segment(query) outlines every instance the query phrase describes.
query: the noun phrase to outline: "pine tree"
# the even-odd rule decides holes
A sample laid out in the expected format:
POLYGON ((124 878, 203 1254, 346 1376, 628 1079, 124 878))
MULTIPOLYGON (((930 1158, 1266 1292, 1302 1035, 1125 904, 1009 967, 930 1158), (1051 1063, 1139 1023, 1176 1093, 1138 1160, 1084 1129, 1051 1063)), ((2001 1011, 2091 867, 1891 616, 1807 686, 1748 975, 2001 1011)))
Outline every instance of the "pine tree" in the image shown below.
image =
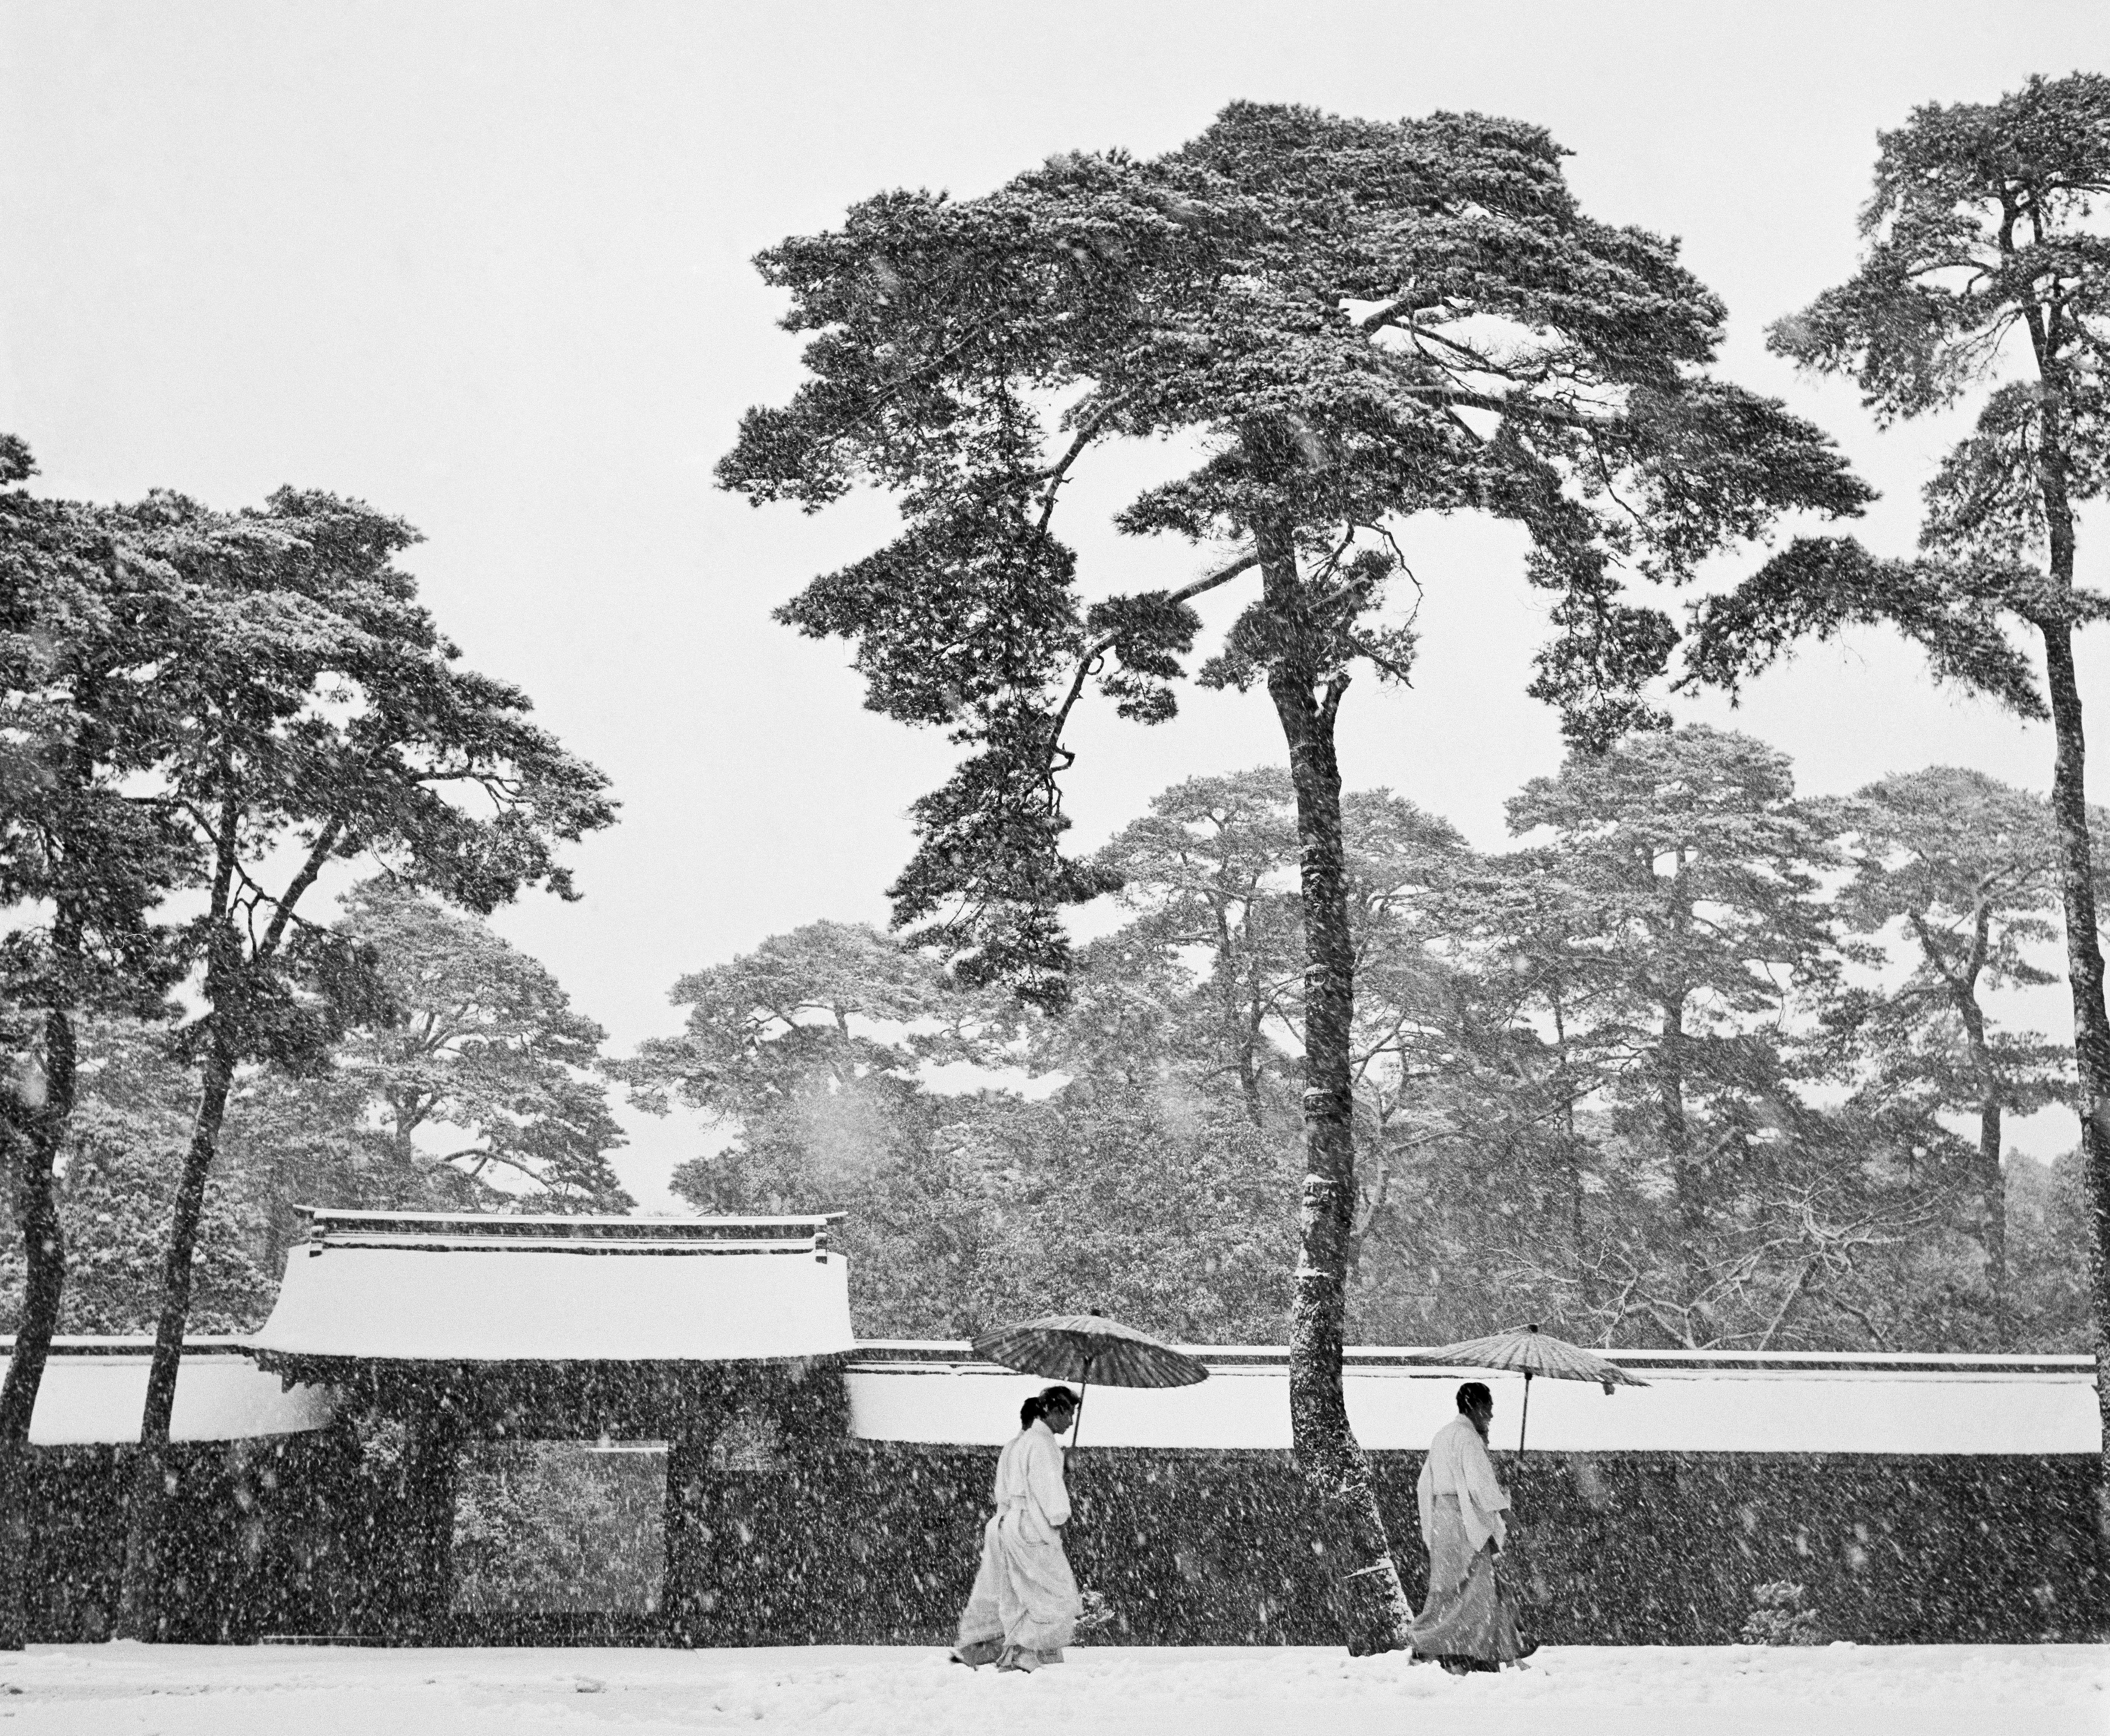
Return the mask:
POLYGON ((614 821, 602 776, 527 719, 524 694, 460 668, 395 558, 415 537, 401 522, 327 494, 281 491, 262 511, 223 515, 174 495, 156 495, 128 514, 136 536, 173 575, 156 663, 177 726, 133 744, 162 808, 183 827, 204 906, 180 931, 187 958, 197 967, 200 1011, 180 1034, 199 1090, 164 1248, 156 1342, 134 1471, 118 1627, 128 1638, 155 1638, 169 1490, 168 1445, 201 1218, 229 1100, 245 1064, 266 1061, 290 1074, 324 1069, 346 1030, 396 1016, 372 949, 312 920, 302 906, 330 863, 374 858, 405 882, 482 912, 537 884, 572 895, 556 848, 614 821))
POLYGON ((56 1193, 56 1167, 70 1136, 78 1097, 81 1021, 99 1015, 160 1012, 164 993, 181 971, 180 954, 153 919, 165 897, 196 877, 186 839, 166 810, 129 786, 143 766, 142 741, 163 739, 179 721, 165 677, 163 631, 172 600, 170 575, 131 538, 121 513, 33 496, 20 487, 34 469, 25 446, 0 436, 0 905, 14 915, 0 944, 0 1142, 10 1174, 13 1218, 23 1237, 25 1291, 0 1400, 0 1648, 24 1644, 21 1527, 27 1521, 22 1481, 29 1427, 66 1283, 66 1249, 56 1193))
POLYGON ((1398 534, 1416 513, 1485 512, 1526 526, 1556 629, 1533 689, 1562 707, 1576 739, 1601 744, 1652 714, 1638 689, 1663 670, 1676 633, 1660 611, 1623 600, 1626 571, 1676 582, 1715 546, 1761 531, 1782 506, 1854 510, 1866 495, 1813 429, 1709 374, 1723 312, 1660 238, 1587 218, 1561 179, 1559 147, 1539 128, 1470 114, 1370 124, 1296 108, 1237 104, 1181 150, 1146 163, 1118 151, 1061 156, 976 199, 898 191, 864 201, 835 232, 789 239, 760 257, 764 277, 791 296, 786 328, 809 334, 804 381, 787 406, 749 410, 719 479, 752 499, 819 508, 869 482, 894 495, 905 521, 898 540, 809 585, 780 616, 808 634, 854 640, 872 706, 907 723, 948 729, 967 753, 953 777, 915 806, 919 848, 893 889, 896 920, 946 951, 957 973, 1059 1005, 1069 959, 1058 910, 1109 888, 1106 875, 1061 852, 1066 724, 1089 685, 1136 721, 1163 721, 1200 624, 1193 599, 1251 575, 1258 589, 1201 678, 1266 694, 1284 735, 1297 814, 1306 964, 1303 1038, 1307 1154, 1293 1322, 1292 1415, 1297 1460, 1315 1499, 1352 1650, 1402 1645, 1409 1615, 1339 1380, 1356 1196, 1352 1070, 1354 953, 1335 735, 1356 666, 1403 680, 1415 649, 1398 534), (1079 465, 1123 440, 1178 437, 1203 449, 1193 469, 1132 500, 1115 521, 1124 532, 1182 538, 1211 549, 1199 577, 1086 604, 1057 518, 1079 465))
MULTIPOLYGON (((2110 599, 2076 583, 2078 509, 2110 486, 2110 241, 2102 203, 2110 194, 2110 76, 2079 73, 2057 80, 2037 77, 1994 103, 1925 104, 1900 128, 1881 134, 1873 192, 1859 219, 1868 247, 1855 274, 1773 328, 1771 346, 1812 369, 1850 377, 1884 423, 1945 410, 1986 384, 1973 430, 1950 450, 1927 484, 1919 558, 1880 559, 1853 541, 1800 542, 1700 617, 1693 674, 1732 686, 1807 635, 1823 638, 1854 622, 1888 622, 1924 647, 1937 674, 1986 693, 2023 717, 2050 719, 2056 742, 2051 791, 2082 1114, 2082 1147, 2094 1207, 2094 1286, 2099 1361, 2110 1362, 2110 1042, 2085 780, 2085 734, 2072 650, 2076 631, 2110 613, 2110 599), (2044 662, 2042 687, 2009 623, 2034 633, 2044 662)), ((2110 1381, 2099 1382, 2106 1446, 2099 1520, 2110 1542, 2110 1381)))

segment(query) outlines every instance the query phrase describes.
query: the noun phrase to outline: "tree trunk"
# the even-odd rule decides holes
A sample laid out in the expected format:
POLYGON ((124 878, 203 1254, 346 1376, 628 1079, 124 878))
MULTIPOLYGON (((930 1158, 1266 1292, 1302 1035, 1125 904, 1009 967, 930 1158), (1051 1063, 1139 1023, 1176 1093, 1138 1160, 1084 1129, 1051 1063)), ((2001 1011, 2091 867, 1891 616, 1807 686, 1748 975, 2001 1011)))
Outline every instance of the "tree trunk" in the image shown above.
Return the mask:
POLYGON ((209 1040, 199 1107, 174 1205, 162 1273, 163 1295, 128 1504, 126 1544, 117 1625, 119 1637, 143 1640, 159 1639, 165 1625, 159 1606, 163 1548, 174 1489, 170 1453, 170 1427, 188 1316, 197 1232, 206 1184, 234 1075, 233 1057, 216 1032, 209 1040))
POLYGON ((1587 1255, 1585 1179, 1575 1114, 1576 1090, 1561 992, 1556 986, 1548 997, 1554 1024, 1560 1088, 1563 1095, 1564 1154, 1569 1182, 1570 1236, 1581 1309, 1587 1316, 1595 1309, 1595 1286, 1587 1255))
MULTIPOLYGON (((1657 997, 1664 1021, 1656 1068, 1660 1128, 1672 1172, 1678 1223, 1679 1300, 1687 1348, 1700 1347, 1700 1299, 1705 1288, 1707 1221, 1705 1179, 1694 1157, 1683 1093, 1688 1073, 1683 1017, 1687 988, 1674 984, 1663 988, 1657 997)), ((1686 846, 1677 847, 1668 915, 1672 935, 1681 949, 1688 943, 1694 920, 1686 846)), ((1654 880, 1654 857, 1643 864, 1644 875, 1654 880)))
POLYGON ((29 1432, 51 1343, 57 1326, 66 1270, 63 1231, 56 1199, 55 1170, 76 1096, 77 1056, 75 1024, 70 1010, 55 1007, 46 1011, 42 1101, 23 1101, 8 1114, 7 1144, 16 1160, 14 1202, 25 1244, 25 1282, 13 1349, 0 1391, 0 1649, 20 1650, 27 1643, 25 1566, 29 1535, 29 1432))
POLYGON ((1981 1104, 1977 1164, 1983 1219, 1981 1238, 1985 1256, 1996 1348, 2003 1352, 2011 1348, 2013 1332, 2008 1266, 2004 1178, 2002 1164, 2003 1111, 2000 1101, 1996 1097, 1981 1104))
MULTIPOLYGON (((1290 1406, 1296 1464, 1320 1508, 1323 1546, 1333 1566, 1337 1612, 1352 1655, 1406 1648, 1412 1616, 1399 1579, 1365 1458, 1349 1425, 1342 1383, 1346 1277, 1356 1200, 1351 1074, 1353 958, 1347 897, 1339 773, 1333 744, 1334 709, 1346 677, 1337 675, 1321 699, 1309 662, 1293 655, 1277 660, 1268 685, 1285 735, 1297 809, 1302 895, 1306 940, 1304 1112, 1308 1155, 1300 1210, 1300 1253, 1291 1323, 1290 1406)), ((1261 538, 1267 603, 1286 623, 1298 621, 1297 574, 1286 535, 1261 538)))
POLYGON ((1706 1213, 1704 1184, 1694 1160, 1683 1094, 1687 1071, 1682 999, 1666 998, 1661 1004, 1663 1023, 1656 1069, 1659 1127, 1672 1170, 1678 1221, 1679 1302, 1685 1321, 1687 1348, 1696 1345, 1695 1329, 1703 1284, 1706 1213))
MULTIPOLYGON (((2094 1307, 2099 1408, 2103 1426, 2104 1461, 2099 1490, 2099 1530, 2104 1547, 2110 1549, 2110 1016, 2106 1016, 2103 956, 2099 940, 2085 787, 2085 735, 2068 622, 2044 624, 2048 683, 2057 740, 2052 808, 2058 845, 2081 1105, 2081 1137, 2094 1232, 2090 1257, 2090 1291, 2094 1307)), ((2072 544, 2070 519, 2062 550, 2053 519, 2053 575, 2072 583, 2072 544)))
POLYGON ((1216 933, 1216 976, 1225 1042, 1238 1076, 1242 1097, 1250 1123, 1257 1130, 1265 1125, 1259 1088, 1259 1070, 1255 1053, 1259 1019, 1256 1010, 1247 1007, 1247 997, 1238 975, 1238 943, 1220 902, 1213 911, 1216 933))
POLYGON ((1981 1015, 1973 1000, 1964 1012, 1967 1036, 1984 1085, 1979 1110, 1979 1136, 1976 1164, 1982 1216, 1981 1238, 1985 1257, 1996 1349, 2004 1351, 2010 1347, 2012 1335, 2008 1270, 2004 1180, 2002 1166, 2003 1101, 1995 1078, 1981 1015))
MULTIPOLYGON (((2072 650, 2072 619, 2064 613, 2038 622, 2044 642, 2048 690, 2057 746, 2050 802, 2058 845, 2080 1093, 2081 1150, 2090 1197, 2094 1233, 2089 1268, 2103 1458, 2097 1490, 2099 1551, 2110 1557, 2110 1018, 2106 1012, 2086 801, 2085 728, 2072 650)), ((2049 575, 2056 597, 2069 608, 2072 602, 2077 532, 2069 482, 2069 373, 2059 363, 2060 337, 2056 321, 2041 319, 2034 310, 2026 318, 2043 387, 2036 477, 2045 513, 2049 575)))
POLYGON ((1915 913, 1910 919, 1928 965, 1945 982, 1964 1030, 1972 1067, 1980 1085, 1979 1132, 1976 1169, 1984 1223, 1979 1236, 1985 1255, 1996 1349, 2009 1349, 2012 1330, 2007 1253, 2005 1187, 2002 1164, 2004 1092, 1987 1033, 1984 1012, 1976 995, 1990 946, 1991 906, 1983 889, 1975 908, 1972 946, 1961 968, 1952 970, 1923 916, 1915 913))

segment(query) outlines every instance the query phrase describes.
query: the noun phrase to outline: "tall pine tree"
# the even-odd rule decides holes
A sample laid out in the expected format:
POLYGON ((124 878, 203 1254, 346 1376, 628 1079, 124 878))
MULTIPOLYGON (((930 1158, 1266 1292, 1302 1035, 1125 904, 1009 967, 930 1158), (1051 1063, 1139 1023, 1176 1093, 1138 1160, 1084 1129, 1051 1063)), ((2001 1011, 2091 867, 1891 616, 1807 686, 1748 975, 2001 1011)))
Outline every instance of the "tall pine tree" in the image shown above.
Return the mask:
POLYGON ((897 920, 947 949, 958 972, 1058 1003, 1068 957, 1058 908, 1106 889, 1107 876, 1062 855, 1060 789, 1071 708, 1093 684, 1127 717, 1161 721, 1200 625, 1193 599, 1245 577, 1257 589, 1202 678, 1266 691, 1283 732, 1296 803, 1306 958, 1303 1038, 1307 1154, 1292 1328, 1292 1418, 1297 1461, 1315 1499, 1352 1651, 1401 1646, 1410 1616, 1339 1382, 1344 1300, 1356 1200, 1352 1073, 1354 962, 1335 730, 1356 667, 1404 679, 1414 655, 1397 535, 1415 513, 1485 512, 1526 526, 1556 630, 1533 689, 1562 706, 1576 739, 1600 744, 1650 712, 1637 689, 1664 668, 1675 633, 1661 612, 1622 600, 1625 572, 1674 581, 1721 543, 1757 532, 1785 505, 1854 510, 1864 495, 1813 428, 1709 376, 1723 311, 1659 237, 1587 217, 1561 179, 1559 147, 1539 128, 1470 114, 1372 124, 1297 108, 1238 104, 1185 147, 1147 163, 1118 151, 1058 157, 980 198, 897 191, 863 201, 831 233, 786 240, 758 263, 792 300, 786 328, 808 333, 806 378, 787 406, 750 410, 719 477, 753 500, 819 508, 866 483, 891 493, 905 519, 899 539, 811 585, 781 614, 804 632, 853 640, 873 707, 906 722, 948 729, 966 752, 958 772, 915 807, 920 847, 893 889, 897 920), (1200 462, 1124 508, 1118 528, 1207 545, 1202 575, 1142 594, 1084 601, 1059 511, 1079 466, 1123 441, 1168 438, 1200 445, 1200 462))
MULTIPOLYGON (((1873 192, 1859 219, 1868 247, 1855 274, 1773 328, 1772 346, 1809 368, 1850 377, 1883 422, 1949 409, 1984 387, 1975 427, 1948 453, 1927 485, 1920 558, 1882 560, 1850 540, 1800 542, 1701 616, 1694 670, 1730 685, 1805 635, 1826 636, 1853 622, 1888 622, 1922 644, 1939 673, 1980 689, 2027 717, 2050 717, 2055 740, 2051 796, 2081 1100, 2082 1147, 2094 1212, 2094 1286, 2099 1363, 2110 1362, 2110 1037, 2085 790, 2085 735, 2072 644, 2076 630, 2110 612, 2110 599, 2077 584, 2078 509, 2110 486, 2110 76, 2078 73, 2057 80, 2038 77, 1995 102, 1923 106, 1900 128, 1881 134, 1873 192), (2024 650, 2007 636, 2012 622, 2035 636, 2044 666, 2041 688, 2024 650)), ((2110 1541, 2110 1381, 2098 1382, 2105 1444, 2099 1521, 2110 1541)))
POLYGON ((602 776, 529 720, 520 690, 461 668, 396 559, 416 538, 402 522, 325 493, 280 491, 261 511, 224 515, 174 495, 156 495, 129 514, 138 534, 174 576, 160 662, 178 725, 136 748, 163 810, 183 828, 205 897, 182 936, 198 971, 198 1012, 181 1033, 199 1090, 163 1252, 157 1327, 132 1483, 119 1629, 127 1638, 155 1638, 170 1496, 169 1440, 201 1214, 238 1069, 265 1060, 290 1072, 323 1068, 347 1028, 395 1015, 371 948, 313 920, 304 906, 333 862, 377 859, 402 881, 473 911, 487 911, 536 884, 571 895, 558 848, 614 821, 602 776))

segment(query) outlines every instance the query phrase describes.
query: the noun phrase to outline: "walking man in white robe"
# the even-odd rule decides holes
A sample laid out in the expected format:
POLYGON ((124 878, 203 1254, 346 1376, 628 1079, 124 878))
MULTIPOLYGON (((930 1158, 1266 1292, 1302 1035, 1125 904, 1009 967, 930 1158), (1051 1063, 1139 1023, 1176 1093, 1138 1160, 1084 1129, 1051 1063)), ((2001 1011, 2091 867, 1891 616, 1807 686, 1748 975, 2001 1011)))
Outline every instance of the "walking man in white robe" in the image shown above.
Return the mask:
POLYGON ((1028 1670, 1061 1661, 1083 1609, 1079 1591, 1062 1547, 1061 1531, 1071 1516, 1059 1436, 1069 1431, 1076 1413, 1077 1398, 1067 1387, 1056 1386, 1027 1400, 1021 1410, 1021 1431, 1002 1449, 993 1491, 997 1510, 985 1528, 980 1562, 970 1598, 959 1625, 954 1660, 973 1666, 994 1661, 999 1671, 1028 1670))
POLYGON ((1489 1388, 1478 1381, 1462 1385, 1456 1398, 1460 1414, 1438 1431, 1424 1461, 1417 1487, 1419 1524, 1430 1559, 1427 1603, 1411 1628, 1413 1657, 1438 1660, 1452 1674, 1495 1670, 1525 1655, 1507 1595, 1496 1580, 1496 1557, 1506 1544, 1509 1499, 1499 1484, 1485 1443, 1495 1408, 1489 1388))

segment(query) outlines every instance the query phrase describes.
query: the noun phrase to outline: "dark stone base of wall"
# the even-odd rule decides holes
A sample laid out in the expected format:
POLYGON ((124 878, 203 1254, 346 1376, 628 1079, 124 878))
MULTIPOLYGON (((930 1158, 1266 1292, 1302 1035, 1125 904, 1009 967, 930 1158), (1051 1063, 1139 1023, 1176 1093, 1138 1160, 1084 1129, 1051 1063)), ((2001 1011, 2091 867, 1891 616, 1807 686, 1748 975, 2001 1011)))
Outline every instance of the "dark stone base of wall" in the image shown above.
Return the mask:
MULTIPOLYGON (((238 1643, 287 1634, 385 1643, 948 1644, 974 1573, 994 1451, 807 1440, 765 1470, 712 1469, 690 1481, 659 1616, 550 1616, 502 1621, 431 1617, 405 1539, 401 1467, 363 1464, 348 1435, 337 1431, 178 1449, 182 1537, 161 1635, 170 1642, 238 1643)), ((1515 1506, 1519 1534, 1505 1566, 1527 1603, 1527 1630, 1546 1644, 1723 1643, 1738 1639, 1760 1584, 1795 1581, 1828 1638, 1872 1644, 2094 1639, 2110 1627, 2110 1597, 2093 1529, 2098 1461, 2090 1458, 1551 1454, 1498 1458, 1515 1506)), ((1074 1467, 1071 1555, 1081 1584, 1104 1594, 1116 1616, 1105 1642, 1141 1645, 1333 1643, 1327 1561, 1315 1552, 1303 1495, 1285 1454, 1087 1449, 1074 1467)), ((120 1449, 79 1447, 33 1453, 32 1635, 41 1642, 105 1639, 117 1600, 125 1481, 120 1449)), ((1425 1577, 1413 1501, 1419 1454, 1377 1453, 1372 1467, 1409 1595, 1419 1603, 1425 1577)))
MULTIPOLYGON (((1515 1506, 1518 1533, 1504 1567, 1526 1603, 1528 1633, 1547 1644, 1711 1644, 1737 1641, 1762 1583, 1799 1582, 1828 1638, 1867 1643, 2022 1642, 2095 1639, 2110 1613, 2093 1529, 2098 1462, 2091 1458, 1550 1454, 1497 1457, 1515 1506)), ((995 1455, 860 1443, 717 1492, 729 1516, 758 1529, 751 1546, 718 1551, 709 1562, 713 1607, 690 1629, 695 1643, 949 1643, 973 1576, 995 1455), (818 1548, 784 1516, 822 1518, 818 1548)), ((1315 1551, 1302 1489, 1284 1454, 1085 1449, 1072 1468, 1071 1558, 1081 1585, 1103 1592, 1116 1614, 1105 1642, 1141 1645, 1333 1643, 1328 1564, 1315 1551)), ((1371 1454, 1382 1508, 1410 1598, 1419 1606, 1426 1586, 1414 1494, 1419 1453, 1371 1454)))
MULTIPOLYGON (((324 1612, 340 1607, 370 1610, 356 1590, 378 1521, 369 1503, 353 1496, 346 1442, 333 1431, 229 1443, 179 1444, 171 1449, 176 1528, 158 1638, 175 1643, 238 1643, 333 1624, 324 1612)), ((130 1449, 105 1446, 35 1449, 29 1456, 31 1527, 26 1591, 30 1638, 34 1643, 92 1643, 111 1637, 121 1580, 130 1449)))

